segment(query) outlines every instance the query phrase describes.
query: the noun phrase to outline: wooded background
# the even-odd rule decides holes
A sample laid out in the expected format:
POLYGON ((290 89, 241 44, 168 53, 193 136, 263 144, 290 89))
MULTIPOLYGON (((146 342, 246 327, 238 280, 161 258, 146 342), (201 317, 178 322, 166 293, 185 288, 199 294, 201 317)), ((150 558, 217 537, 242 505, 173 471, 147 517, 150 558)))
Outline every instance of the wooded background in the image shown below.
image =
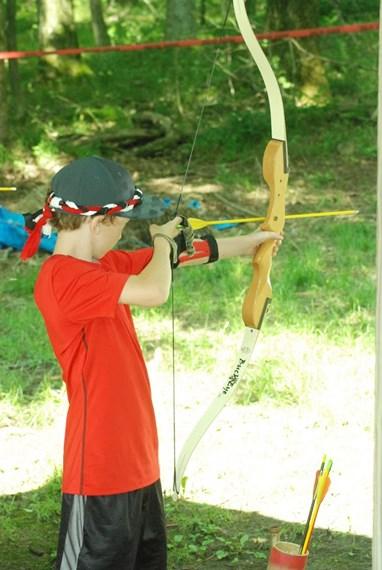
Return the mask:
MULTIPOLYGON (((157 39, 176 39, 196 37, 210 37, 233 31, 231 19, 223 28, 223 23, 228 4, 226 0, 139 0, 37 0, 33 2, 18 2, 14 0, 0 0, 0 51, 24 49, 52 49, 94 45, 105 46, 115 43, 142 42, 157 39), (146 26, 138 25, 137 21, 143 22, 146 17, 146 26)), ((369 20, 378 12, 376 0, 366 0, 359 2, 352 0, 330 2, 317 0, 247 0, 247 11, 257 26, 257 30, 279 30, 305 28, 313 28, 323 24, 330 25, 369 20)), ((269 51, 282 70, 284 87, 291 83, 298 90, 297 103, 301 106, 312 103, 322 105, 327 103, 331 96, 331 89, 327 74, 325 58, 320 57, 320 38, 312 37, 301 43, 294 41, 272 45, 269 51)), ((24 77, 20 73, 21 60, 0 60, 0 144, 11 145, 15 122, 28 118, 28 95, 24 77)), ((42 80, 49 74, 48 70, 63 74, 86 74, 86 65, 81 66, 81 56, 71 57, 50 56, 40 60, 36 71, 42 80)), ((226 69, 227 75, 233 70, 226 69)))

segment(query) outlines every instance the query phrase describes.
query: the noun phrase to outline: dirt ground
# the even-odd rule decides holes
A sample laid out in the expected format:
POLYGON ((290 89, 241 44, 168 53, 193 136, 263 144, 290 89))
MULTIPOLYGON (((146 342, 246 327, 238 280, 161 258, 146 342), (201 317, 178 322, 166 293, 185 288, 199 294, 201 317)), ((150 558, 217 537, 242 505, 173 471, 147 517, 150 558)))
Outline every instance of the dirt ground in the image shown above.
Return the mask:
MULTIPOLYGON (((363 383, 355 386, 356 378, 346 387, 346 366, 342 374, 331 378, 332 394, 323 384, 327 406, 322 408, 317 395, 317 406, 282 407, 261 403, 246 406, 230 405, 225 408, 196 449, 187 468, 186 497, 199 503, 207 503, 231 509, 254 512, 288 522, 304 522, 310 502, 314 474, 324 452, 334 459, 331 488, 320 511, 317 523, 318 527, 370 537, 372 533, 372 474, 373 470, 372 385, 372 355, 366 355, 366 366, 363 370, 363 383)), ((0 494, 10 494, 28 491, 39 487, 50 477, 56 466, 60 466, 66 407, 66 397, 63 391, 61 404, 58 408, 53 424, 46 428, 26 429, 10 426, 0 428, 0 446, 2 453, 0 476, 0 494)), ((171 491, 173 474, 172 399, 171 374, 163 370, 160 356, 156 355, 149 365, 160 436, 160 454, 164 489, 171 491)), ((177 442, 182 442, 222 383, 222 376, 209 377, 190 373, 177 378, 177 442)))

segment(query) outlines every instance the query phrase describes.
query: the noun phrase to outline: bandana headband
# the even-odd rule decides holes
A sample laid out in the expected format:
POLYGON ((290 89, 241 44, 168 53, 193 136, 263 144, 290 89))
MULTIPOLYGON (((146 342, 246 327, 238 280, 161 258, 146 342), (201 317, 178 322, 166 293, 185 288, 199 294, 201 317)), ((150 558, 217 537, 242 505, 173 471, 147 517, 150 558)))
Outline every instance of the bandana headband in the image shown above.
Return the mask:
POLYGON ((133 197, 126 201, 107 204, 103 206, 81 206, 72 201, 62 199, 53 193, 49 194, 44 207, 33 214, 27 214, 24 216, 25 220, 25 228, 29 235, 20 254, 20 258, 25 261, 31 257, 38 251, 41 238, 41 232, 44 232, 44 227, 53 216, 53 212, 60 211, 76 215, 88 216, 103 215, 114 215, 129 212, 142 203, 143 192, 139 188, 135 188, 133 197))

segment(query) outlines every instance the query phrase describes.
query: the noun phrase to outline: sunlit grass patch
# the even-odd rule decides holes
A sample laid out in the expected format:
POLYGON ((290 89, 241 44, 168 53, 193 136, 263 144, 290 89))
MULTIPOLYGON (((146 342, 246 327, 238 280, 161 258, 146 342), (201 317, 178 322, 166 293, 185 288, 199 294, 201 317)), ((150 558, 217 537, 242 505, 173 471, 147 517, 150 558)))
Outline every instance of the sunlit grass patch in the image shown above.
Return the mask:
POLYGON ((279 406, 298 405, 314 410, 314 414, 325 419, 328 425, 339 424, 352 421, 365 429, 371 429, 373 385, 373 350, 361 338, 343 343, 329 342, 325 337, 318 334, 304 334, 285 331, 276 335, 264 336, 255 356, 254 362, 247 372, 247 379, 242 382, 237 393, 237 402, 244 405, 258 401, 271 402, 279 406))
MULTIPOLYGON (((0 426, 4 427, 17 425, 19 427, 24 426, 38 428, 48 426, 54 422, 57 416, 57 410, 65 404, 67 398, 65 392, 62 382, 58 384, 57 379, 53 379, 46 375, 39 384, 38 388, 30 395, 26 394, 21 385, 18 377, 14 375, 14 384, 6 391, 3 389, 1 393, 0 404, 0 426)), ((9 380, 12 384, 12 376, 9 380)))

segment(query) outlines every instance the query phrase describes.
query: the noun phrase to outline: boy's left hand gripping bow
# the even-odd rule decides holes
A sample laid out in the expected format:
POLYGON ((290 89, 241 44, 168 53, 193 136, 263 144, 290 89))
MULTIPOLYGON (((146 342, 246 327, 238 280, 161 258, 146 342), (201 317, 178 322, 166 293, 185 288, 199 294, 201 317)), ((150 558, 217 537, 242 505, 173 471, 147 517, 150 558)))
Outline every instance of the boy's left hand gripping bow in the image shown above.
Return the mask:
MULTIPOLYGON (((174 493, 179 494, 184 473, 193 451, 208 428, 233 394, 251 358, 266 310, 272 298, 270 275, 274 242, 268 240, 258 248, 253 259, 254 272, 251 284, 246 293, 242 309, 243 320, 246 327, 240 350, 232 371, 219 393, 199 420, 185 442, 178 458, 174 476, 174 493)), ((269 188, 270 196, 266 218, 260 229, 279 233, 283 230, 285 218, 285 199, 288 177, 288 160, 284 109, 279 85, 270 64, 261 48, 251 27, 245 7, 245 0, 233 0, 236 19, 243 38, 262 76, 267 92, 270 108, 272 137, 265 150, 263 158, 263 176, 269 188)))

